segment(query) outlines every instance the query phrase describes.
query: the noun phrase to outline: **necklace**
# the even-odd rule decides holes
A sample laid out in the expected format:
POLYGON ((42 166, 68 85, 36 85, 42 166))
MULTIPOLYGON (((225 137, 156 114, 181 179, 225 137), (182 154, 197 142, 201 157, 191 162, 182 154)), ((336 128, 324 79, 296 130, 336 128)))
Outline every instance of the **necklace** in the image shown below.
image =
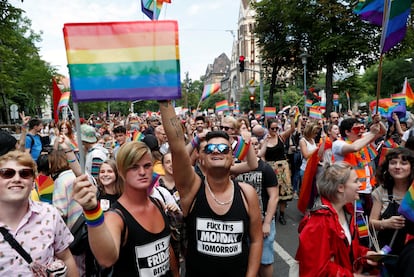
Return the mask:
MULTIPOLYGON (((207 181, 207 179, 205 179, 205 183, 207 187, 209 192, 211 195, 213 199, 218 205, 222 205, 222 206, 230 204, 233 200, 234 195, 234 190, 233 192, 231 199, 227 200, 229 201, 224 201, 224 202, 217 199, 213 192, 212 191, 207 181)), ((233 186, 233 191, 234 189, 234 188, 233 186)))

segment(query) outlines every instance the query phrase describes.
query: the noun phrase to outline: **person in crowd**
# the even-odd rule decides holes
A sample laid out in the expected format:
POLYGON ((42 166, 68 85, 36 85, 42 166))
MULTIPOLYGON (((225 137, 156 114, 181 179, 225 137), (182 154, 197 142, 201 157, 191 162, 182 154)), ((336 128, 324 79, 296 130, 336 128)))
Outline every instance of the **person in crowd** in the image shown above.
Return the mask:
MULTIPOLYGON (((78 147, 77 140, 77 139, 73 130, 73 128, 71 122, 67 120, 63 120, 65 121, 62 121, 58 124, 58 128, 59 134, 62 134, 68 137, 70 144, 71 150, 72 148, 77 156, 79 151, 78 147)), ((58 140, 55 140, 54 145, 54 149, 58 149, 58 144, 59 146, 58 140)))
MULTIPOLYGON (((299 146, 301 153, 302 157, 302 161, 300 169, 300 178, 303 179, 308 160, 315 151, 317 151, 317 145, 315 141, 316 136, 317 136, 321 129, 320 123, 316 122, 312 122, 305 127, 302 138, 299 141, 299 146)), ((294 191, 294 197, 297 196, 300 188, 296 188, 298 190, 294 191)))
POLYGON ((164 175, 165 173, 164 169, 161 162, 162 158, 162 154, 160 152, 158 141, 156 137, 154 135, 148 134, 143 138, 142 142, 144 142, 148 147, 151 151, 151 153, 153 161, 153 168, 154 172, 158 175, 164 175))
POLYGON ((302 220, 299 226, 299 246, 296 255, 296 259, 299 263, 299 276, 303 277, 326 276, 367 276, 361 272, 363 263, 368 263, 375 266, 375 262, 369 260, 363 259, 364 256, 376 254, 368 248, 360 245, 354 219, 354 214, 353 201, 359 198, 358 190, 360 185, 356 172, 351 165, 344 162, 337 162, 337 163, 325 165, 317 184, 320 197, 315 203, 314 208, 302 220))
POLYGON ((239 131, 239 133, 244 132, 249 132, 251 131, 249 121, 246 117, 241 116, 236 119, 237 120, 237 124, 239 131))
POLYGON ((117 143, 113 151, 113 156, 116 160, 116 156, 119 149, 128 139, 127 135, 127 131, 125 127, 123 126, 118 126, 113 129, 113 131, 114 137, 117 143))
MULTIPOLYGON (((72 198, 73 187, 76 177, 69 164, 64 150, 53 150, 51 154, 49 154, 49 172, 54 182, 54 188, 52 198, 52 205, 57 208, 59 212, 70 230, 75 224, 77 220, 82 213, 82 207, 72 198)), ((74 257, 80 272, 80 276, 86 272, 85 261, 85 255, 76 255, 74 257)))
POLYGON ((81 127, 81 140, 86 153, 85 162, 85 171, 89 174, 97 179, 100 166, 108 157, 108 151, 101 145, 97 143, 97 138, 95 128, 91 126, 84 124, 81 127))
POLYGON ((173 196, 175 201, 178 206, 180 206, 180 198, 179 193, 175 185, 173 174, 172 161, 172 157, 171 152, 167 152, 169 153, 164 154, 161 161, 164 169, 165 174, 158 179, 159 186, 163 187, 168 190, 171 195, 173 196))
POLYGON ((168 152, 169 145, 168 144, 168 139, 166 135, 165 134, 164 127, 161 125, 160 125, 156 127, 154 131, 155 136, 157 139, 159 147, 159 150, 162 155, 168 152))
POLYGON ((97 180, 99 193, 98 199, 99 197, 100 204, 104 212, 108 210, 116 201, 122 194, 124 189, 122 180, 119 175, 115 160, 109 159, 102 163, 99 169, 99 172, 97 180))
POLYGON ((0 130, 0 156, 1 156, 9 152, 10 151, 15 150, 18 148, 19 142, 16 140, 17 139, 7 132, 2 130, 0 130))
MULTIPOLYGON (((373 205, 369 219, 370 224, 374 230, 378 231, 378 240, 380 248, 386 245, 391 246, 391 254, 399 255, 404 247, 407 233, 414 234, 414 224, 410 224, 398 211, 399 206, 408 189, 414 180, 414 152, 405 148, 396 148, 391 150, 387 153, 384 161, 377 170, 376 174, 377 180, 380 185, 372 192, 373 205)), ((395 268, 390 267, 389 269, 395 272, 395 268)))
POLYGON ((39 119, 35 118, 29 120, 28 125, 29 129, 26 135, 25 142, 25 146, 26 152, 31 154, 32 158, 36 161, 40 155, 42 150, 42 143, 41 138, 39 134, 43 127, 43 122, 39 119))
POLYGON ((145 276, 149 275, 164 276, 178 276, 178 268, 170 267, 176 264, 175 257, 170 246, 170 231, 162 204, 149 196, 149 188, 152 182, 153 165, 151 152, 144 142, 126 142, 117 153, 117 165, 119 173, 124 183, 124 191, 121 196, 113 206, 113 210, 106 212, 104 218, 101 206, 96 196, 97 188, 88 179, 88 175, 82 175, 78 177, 74 185, 73 197, 83 208, 86 221, 88 226, 89 242, 92 251, 99 264, 107 268, 113 266, 113 276, 145 276))
POLYGON ((158 117, 154 115, 153 115, 148 118, 147 117, 148 127, 145 131, 144 134, 147 135, 152 134, 150 135, 155 135, 155 129, 159 124, 160 126, 160 121, 158 117))
POLYGON ((203 161, 205 170, 205 178, 203 179, 193 170, 189 154, 186 148, 181 123, 177 117, 170 101, 161 101, 160 106, 163 125, 169 140, 172 157, 175 184, 180 194, 180 202, 185 220, 188 243, 185 258, 185 271, 187 276, 257 276, 259 270, 263 239, 260 211, 257 195, 253 187, 245 183, 230 180, 230 166, 234 163, 228 134, 222 131, 209 132, 206 137, 207 144, 204 149, 205 157, 203 161), (218 240, 209 240, 213 237, 223 237, 218 240), (226 240, 231 238, 231 244, 226 240))
MULTIPOLYGON (((291 174, 288 161, 286 160, 285 149, 285 142, 295 130, 295 122, 294 118, 295 114, 292 112, 290 115, 290 127, 291 128, 279 133, 279 129, 278 122, 273 119, 268 120, 268 127, 269 133, 262 142, 258 156, 268 162, 276 173, 279 186, 279 221, 282 225, 286 225, 285 212, 288 201, 292 200, 293 196, 293 191, 291 181, 291 174)), ((296 108, 295 106, 292 111, 296 108)))
POLYGON ((11 151, 0 157, 0 225, 6 233, 10 233, 12 238, 16 240, 30 256, 33 262, 31 265, 5 240, 0 245, 0 275, 5 276, 33 276, 35 268, 45 268, 52 261, 57 258, 63 261, 67 268, 67 277, 79 276, 74 259, 68 247, 74 238, 59 214, 56 208, 46 203, 32 201, 29 197, 32 190, 34 179, 36 175, 36 165, 30 154, 19 151, 11 151))
POLYGON ((350 164, 355 169, 361 184, 359 201, 360 201, 365 215, 369 216, 372 204, 371 193, 376 184, 374 173, 374 160, 370 153, 368 146, 386 133, 386 129, 382 122, 380 122, 380 114, 373 115, 373 121, 368 132, 364 131, 366 130, 365 125, 360 122, 357 118, 346 118, 341 122, 340 127, 341 138, 333 142, 332 151, 335 161, 344 161, 350 164))
POLYGON ((205 129, 207 128, 206 119, 203 115, 200 115, 195 117, 195 124, 196 126, 195 135, 198 135, 204 132, 205 129))
POLYGON ((35 179, 35 187, 33 192, 37 192, 32 194, 32 199, 52 204, 53 200, 54 183, 52 178, 50 175, 50 168, 49 163, 48 154, 41 154, 38 159, 36 163, 37 165, 38 173, 35 179))
POLYGON ((331 124, 338 125, 339 127, 339 114, 336 112, 332 112, 330 113, 329 122, 331 124))
MULTIPOLYGON (((260 269, 258 276, 265 277, 272 277, 273 275, 274 252, 273 245, 276 234, 276 230, 274 217, 276 212, 279 196, 279 190, 276 175, 271 166, 259 158, 258 159, 258 167, 254 170, 237 176, 237 180, 243 182, 248 183, 253 186, 256 190, 259 200, 262 216, 263 247, 260 269)), ((254 147, 256 155, 257 155, 260 147, 260 143, 256 137, 252 137, 250 141, 251 147, 254 147)))

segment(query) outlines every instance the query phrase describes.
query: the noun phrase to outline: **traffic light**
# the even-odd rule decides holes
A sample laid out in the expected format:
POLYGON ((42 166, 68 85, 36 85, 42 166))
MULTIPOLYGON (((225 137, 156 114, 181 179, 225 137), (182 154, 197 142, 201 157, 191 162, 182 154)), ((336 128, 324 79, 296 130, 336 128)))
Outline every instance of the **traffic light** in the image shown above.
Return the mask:
POLYGON ((245 58, 244 56, 240 56, 239 59, 239 70, 240 72, 244 72, 245 68, 245 58))
POLYGON ((254 110, 255 99, 255 95, 250 95, 249 97, 251 109, 254 110))

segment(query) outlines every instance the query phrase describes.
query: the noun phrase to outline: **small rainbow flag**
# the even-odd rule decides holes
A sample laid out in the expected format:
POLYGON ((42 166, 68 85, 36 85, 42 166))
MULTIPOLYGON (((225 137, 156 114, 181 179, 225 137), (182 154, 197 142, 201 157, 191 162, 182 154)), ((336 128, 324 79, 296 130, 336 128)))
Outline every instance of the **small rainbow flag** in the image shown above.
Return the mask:
POLYGON ((276 116, 276 107, 264 107, 265 118, 275 118, 276 116))
POLYGON ((215 106, 216 110, 216 112, 222 111, 226 111, 229 110, 228 101, 229 100, 221 100, 223 101, 216 102, 215 106))
POLYGON ((141 8, 143 13, 148 16, 149 19, 154 20, 158 20, 162 7, 164 2, 169 3, 171 3, 171 0, 141 0, 141 8))
POLYGON ((405 81, 403 87, 403 92, 401 93, 405 94, 406 98, 406 105, 410 107, 414 106, 414 94, 410 85, 407 80, 407 78, 405 78, 405 81))
POLYGON ((318 108, 310 107, 309 112, 309 117, 317 119, 322 119, 322 113, 318 108))
POLYGON ((356 199, 354 204, 355 209, 355 213, 354 211, 357 227, 360 239, 361 238, 367 237, 369 236, 368 232, 368 228, 366 220, 364 218, 364 211, 363 207, 362 202, 359 198, 357 201, 356 199))
POLYGON ((68 106, 69 102, 70 95, 70 91, 67 91, 62 93, 57 107, 58 111, 62 110, 60 109, 67 106, 68 106))
POLYGON ((409 220, 412 221, 414 221, 414 182, 413 182, 410 187, 408 191, 406 193, 402 201, 398 210, 398 212, 409 220))
POLYGON ((311 107, 313 103, 313 100, 311 99, 306 99, 305 106, 307 107, 311 107))
POLYGON ((202 96, 200 101, 202 101, 208 97, 214 94, 220 90, 220 83, 215 83, 213 84, 209 84, 205 85, 203 91, 202 96))
POLYGON ((178 39, 178 26, 177 21, 141 21, 119 22, 79 23, 65 23, 63 30, 66 49, 73 101, 78 102, 82 101, 141 100, 149 100, 176 99, 181 97, 180 69, 178 39))
POLYGON ((38 193, 39 193, 39 200, 47 203, 52 204, 53 197, 54 183, 53 179, 49 176, 41 174, 40 174, 36 177, 35 181, 38 193))
POLYGON ((145 136, 144 134, 137 130, 135 130, 132 137, 132 141, 142 141, 145 136))
POLYGON ((244 160, 248 152, 250 145, 251 144, 247 144, 241 136, 238 136, 238 141, 236 146, 233 152, 234 157, 241 161, 244 160))

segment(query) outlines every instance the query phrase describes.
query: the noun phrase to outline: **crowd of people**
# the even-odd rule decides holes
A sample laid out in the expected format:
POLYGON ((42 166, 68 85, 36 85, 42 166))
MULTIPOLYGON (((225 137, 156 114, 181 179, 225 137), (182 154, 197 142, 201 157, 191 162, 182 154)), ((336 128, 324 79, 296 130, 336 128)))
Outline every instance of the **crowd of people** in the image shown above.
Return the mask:
POLYGON ((412 118, 402 120, 394 114, 389 120, 376 114, 369 117, 356 113, 331 113, 325 118, 312 118, 300 112, 298 107, 292 107, 271 118, 256 116, 251 112, 247 114, 191 114, 177 115, 170 101, 160 101, 159 113, 119 116, 102 114, 81 120, 77 129, 73 120, 47 123, 21 114, 21 133, 18 140, 6 131, 0 130, 0 230, 3 236, 0 245, 0 275, 22 276, 61 269, 71 276, 275 276, 273 243, 278 225, 287 225, 286 206, 293 200, 298 200, 298 207, 304 214, 298 230, 299 244, 296 256, 299 266, 299 276, 377 276, 385 271, 392 276, 414 276, 414 223, 398 213, 399 205, 414 180, 414 128, 412 118), (82 248, 73 245, 79 239, 77 230, 83 223, 86 235, 82 248), (361 220, 369 234, 361 232, 361 220), (83 169, 80 160, 85 160, 83 169))

